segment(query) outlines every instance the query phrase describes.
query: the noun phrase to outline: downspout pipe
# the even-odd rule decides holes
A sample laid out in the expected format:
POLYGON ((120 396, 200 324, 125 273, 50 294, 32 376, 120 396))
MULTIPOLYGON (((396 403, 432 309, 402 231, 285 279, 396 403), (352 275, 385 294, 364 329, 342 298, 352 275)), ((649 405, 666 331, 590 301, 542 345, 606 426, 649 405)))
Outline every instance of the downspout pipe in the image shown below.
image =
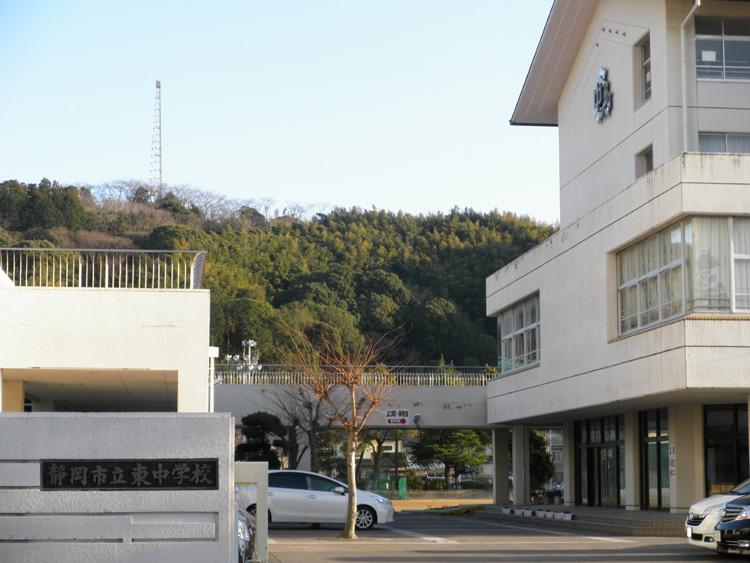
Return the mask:
POLYGON ((687 52, 685 26, 691 19, 696 11, 701 5, 701 0, 694 0, 694 4, 682 22, 680 29, 680 36, 682 55, 681 77, 682 79, 682 123, 683 127, 682 152, 687 152, 688 146, 688 123, 687 100, 687 52))

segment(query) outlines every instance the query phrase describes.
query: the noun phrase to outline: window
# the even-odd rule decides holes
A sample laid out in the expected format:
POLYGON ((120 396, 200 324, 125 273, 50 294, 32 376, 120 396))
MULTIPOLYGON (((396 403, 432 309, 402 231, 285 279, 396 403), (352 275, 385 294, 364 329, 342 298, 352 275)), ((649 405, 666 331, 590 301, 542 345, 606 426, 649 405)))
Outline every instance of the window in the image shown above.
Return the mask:
POLYGON ((684 263, 683 238, 683 228, 681 224, 677 224, 618 254, 620 332, 625 333, 670 318, 683 312, 683 284, 682 279, 684 263))
POLYGON ((750 80, 750 19, 735 19, 716 17, 708 17, 696 16, 695 21, 696 45, 696 74, 698 78, 720 80, 750 80))
POLYGON ((666 509, 670 507, 670 491, 668 450, 669 442, 668 417, 667 409, 663 408, 657 410, 641 411, 639 415, 640 421, 641 477, 641 508, 646 509, 666 509))
POLYGON ((707 133, 699 133, 699 149, 701 152, 714 153, 729 153, 750 154, 750 134, 707 133))
POLYGON ((594 506, 621 506, 624 501, 624 417, 620 415, 606 418, 584 420, 575 422, 575 492, 576 504, 594 506))
POLYGON ((552 459, 553 463, 560 463, 562 460, 562 452, 559 450, 553 450, 552 453, 552 459))
POLYGON ((727 491, 743 480, 747 478, 750 473, 748 465, 748 417, 747 404, 738 404, 734 405, 718 405, 704 406, 704 438, 706 490, 707 496, 727 491))
POLYGON ((651 96, 651 66, 650 43, 650 36, 648 34, 640 45, 641 68, 642 96, 642 101, 644 102, 649 100, 651 96))
POLYGON ((539 295, 534 295, 500 313, 498 318, 499 340, 499 367, 502 374, 517 369, 538 364, 540 353, 540 324, 539 295))
POLYGON ((308 480, 310 485, 308 488, 315 491, 327 492, 331 492, 334 488, 342 486, 340 484, 332 480, 317 476, 307 475, 308 480))
POLYGON ((636 178, 639 178, 644 175, 653 170, 653 147, 650 145, 636 156, 636 178))
POLYGON ((307 483, 305 475, 298 473, 281 471, 283 472, 269 473, 268 487, 307 490, 307 483))
POLYGON ((750 311, 750 217, 694 217, 670 227, 620 252, 617 257, 618 271, 619 331, 623 334, 670 319, 692 310, 750 311))

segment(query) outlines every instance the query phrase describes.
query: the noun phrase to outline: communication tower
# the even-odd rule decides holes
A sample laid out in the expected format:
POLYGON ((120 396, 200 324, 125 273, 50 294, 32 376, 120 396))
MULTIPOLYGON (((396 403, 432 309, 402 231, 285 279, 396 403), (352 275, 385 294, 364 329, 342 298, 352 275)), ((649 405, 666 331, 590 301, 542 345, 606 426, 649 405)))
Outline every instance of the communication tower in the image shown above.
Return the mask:
POLYGON ((158 193, 163 192, 162 157, 162 137, 161 106, 161 84, 159 80, 156 80, 155 87, 154 111, 151 150, 151 169, 150 171, 151 177, 150 181, 153 187, 158 189, 158 193))

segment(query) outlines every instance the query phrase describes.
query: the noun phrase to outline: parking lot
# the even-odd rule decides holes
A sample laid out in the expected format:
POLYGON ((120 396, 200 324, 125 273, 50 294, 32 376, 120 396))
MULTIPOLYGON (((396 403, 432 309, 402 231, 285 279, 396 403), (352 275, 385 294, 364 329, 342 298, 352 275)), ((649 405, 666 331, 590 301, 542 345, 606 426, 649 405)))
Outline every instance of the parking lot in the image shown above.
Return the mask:
POLYGON ((337 539, 341 527, 330 526, 314 529, 309 526, 275 525, 270 530, 270 561, 277 563, 362 562, 381 563, 414 562, 429 563, 456 562, 521 562, 525 563, 562 561, 570 563, 579 562, 603 563, 640 561, 701 562, 724 561, 728 559, 708 551, 689 546, 680 538, 613 537, 601 534, 547 529, 537 525, 488 519, 475 516, 458 516, 443 514, 408 513, 398 515, 394 523, 359 534, 360 541, 352 542, 337 539))

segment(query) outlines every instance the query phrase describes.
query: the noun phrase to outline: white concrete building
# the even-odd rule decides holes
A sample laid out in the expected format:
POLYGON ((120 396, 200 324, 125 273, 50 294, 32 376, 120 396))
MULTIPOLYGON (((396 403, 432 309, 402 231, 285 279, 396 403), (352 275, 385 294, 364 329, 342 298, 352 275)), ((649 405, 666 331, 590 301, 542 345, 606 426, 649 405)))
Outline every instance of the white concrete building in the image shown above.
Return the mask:
POLYGON ((34 249, 0 249, 0 281, 5 280, 0 292, 0 412, 37 411, 114 411, 209 412, 212 389, 209 383, 209 326, 210 291, 201 287, 204 252, 97 251, 34 249))
POLYGON ((522 455, 528 427, 559 425, 564 429, 565 502, 571 504, 685 511, 693 501, 748 476, 748 398, 750 383, 750 154, 750 2, 709 0, 555 0, 511 120, 515 124, 559 127, 561 223, 559 233, 486 279, 487 314, 498 318, 500 375, 488 385, 488 422, 514 428, 514 499, 522 504, 528 496, 528 456, 522 455))

